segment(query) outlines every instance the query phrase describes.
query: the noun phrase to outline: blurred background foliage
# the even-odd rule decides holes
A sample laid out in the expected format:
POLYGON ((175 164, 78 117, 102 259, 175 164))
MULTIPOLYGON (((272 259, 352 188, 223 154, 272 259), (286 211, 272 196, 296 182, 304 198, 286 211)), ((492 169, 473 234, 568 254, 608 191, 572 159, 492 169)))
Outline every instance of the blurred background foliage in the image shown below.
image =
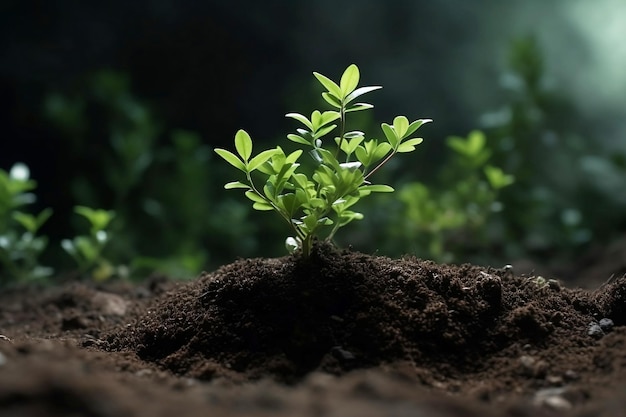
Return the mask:
MULTIPOLYGON (((421 132, 425 140, 416 153, 394 159, 376 181, 393 185, 398 192, 364 201, 365 219, 344 229, 337 242, 364 252, 398 256, 406 253, 443 262, 468 262, 499 265, 525 260, 574 274, 571 264, 594 247, 607 245, 623 236, 626 229, 626 73, 626 54, 621 47, 626 9, 619 0, 559 0, 547 3, 540 0, 411 1, 321 0, 307 2, 234 0, 229 2, 153 0, 93 2, 13 0, 0 5, 0 92, 2 97, 0 163, 5 180, 16 162, 25 162, 38 186, 22 214, 51 213, 37 227, 40 263, 64 272, 76 267, 59 244, 85 235, 87 223, 74 212, 77 205, 114 212, 101 256, 113 275, 144 277, 154 272, 185 278, 241 257, 282 255, 286 230, 270 214, 253 212, 244 197, 222 190, 230 169, 213 155, 213 147, 229 147, 236 129, 246 128, 260 148, 287 143, 285 137, 294 127, 283 115, 291 110, 306 113, 323 105, 311 73, 316 70, 335 79, 350 62, 360 65, 363 85, 383 85, 372 97, 374 116, 354 123, 367 131, 397 114, 436 120, 421 132)), ((13 203, 5 203, 1 244, 29 232, 9 211, 13 203)), ((20 269, 36 267, 16 259, 20 269)), ((4 262, 0 274, 10 274, 4 262)))

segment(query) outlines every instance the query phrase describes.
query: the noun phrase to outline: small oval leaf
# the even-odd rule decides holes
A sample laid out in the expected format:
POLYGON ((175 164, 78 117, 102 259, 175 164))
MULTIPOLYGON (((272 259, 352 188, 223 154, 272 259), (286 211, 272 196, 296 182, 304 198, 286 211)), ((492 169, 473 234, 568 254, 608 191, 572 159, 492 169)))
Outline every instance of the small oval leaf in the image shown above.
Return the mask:
POLYGON ((233 166, 238 169, 247 173, 245 165, 236 155, 229 151, 224 149, 219 148, 215 148, 214 151, 225 160, 233 166))
POLYGON ((273 156, 279 152, 277 149, 271 149, 264 151, 259 154, 250 160, 248 167, 248 172, 254 171, 260 166, 266 162, 273 156))
POLYGON ((248 185, 239 181, 232 181, 234 182, 229 182, 224 185, 224 188, 227 189, 237 189, 241 188, 245 189, 249 189, 252 188, 248 185))
POLYGON ((381 86, 368 86, 366 87, 362 87, 357 89, 353 91, 345 97, 344 101, 344 105, 352 101, 358 97, 365 94, 382 88, 381 86))
POLYGON ((235 140, 235 146, 238 153, 243 161, 247 162, 252 154, 252 141, 248 133, 245 130, 241 129, 236 133, 235 140))
POLYGON ((305 125, 309 130, 313 130, 313 126, 311 122, 304 115, 297 113, 289 113, 284 116, 286 117, 294 119, 305 125))
POLYGON ((326 92, 325 91, 322 95, 323 99, 327 102, 332 106, 336 108, 341 108, 341 103, 339 99, 336 96, 326 92))
POLYGON ((269 211, 274 210, 273 206, 270 205, 266 203, 255 202, 253 205, 253 209, 260 211, 269 211))
POLYGON ((397 116, 396 118, 395 116, 393 123, 393 127, 398 138, 400 139, 404 138, 409 126, 409 124, 408 119, 404 116, 397 116))
POLYGON ((337 97, 341 97, 341 89, 336 83, 320 73, 314 72, 314 75, 322 85, 326 88, 328 92, 337 97))
POLYGON ((342 76, 340 82, 340 87, 342 94, 342 98, 346 98, 350 93, 354 91, 358 84, 360 77, 359 69, 356 64, 352 64, 347 67, 342 76))

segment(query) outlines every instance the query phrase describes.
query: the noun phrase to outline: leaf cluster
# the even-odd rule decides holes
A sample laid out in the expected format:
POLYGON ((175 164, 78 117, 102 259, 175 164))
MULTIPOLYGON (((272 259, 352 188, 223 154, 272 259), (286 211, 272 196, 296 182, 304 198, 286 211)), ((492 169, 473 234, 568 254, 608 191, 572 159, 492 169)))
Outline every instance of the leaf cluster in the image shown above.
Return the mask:
POLYGON ((374 192, 392 192, 393 188, 387 185, 371 183, 370 177, 396 154, 412 152, 424 139, 412 136, 422 125, 432 120, 420 119, 410 122, 406 116, 397 116, 391 124, 381 123, 383 139, 369 138, 363 131, 346 129, 346 118, 349 113, 372 109, 373 105, 356 99, 382 87, 378 86, 358 87, 360 76, 359 68, 353 64, 344 71, 338 84, 322 74, 314 72, 315 77, 324 89, 322 96, 332 109, 323 111, 315 110, 308 117, 299 113, 289 113, 285 116, 296 121, 300 124, 295 133, 287 134, 286 138, 302 147, 287 154, 281 146, 263 151, 253 156, 253 142, 246 130, 238 130, 234 141, 236 153, 218 148, 214 151, 244 175, 245 180, 228 182, 225 189, 242 189, 256 210, 276 211, 296 235, 288 238, 286 243, 289 250, 301 249, 305 257, 310 253, 313 238, 323 230, 328 230, 326 239, 332 239, 337 230, 355 220, 363 219, 363 214, 352 209, 360 199, 374 192), (306 149, 313 162, 313 169, 306 173, 300 160, 306 149))

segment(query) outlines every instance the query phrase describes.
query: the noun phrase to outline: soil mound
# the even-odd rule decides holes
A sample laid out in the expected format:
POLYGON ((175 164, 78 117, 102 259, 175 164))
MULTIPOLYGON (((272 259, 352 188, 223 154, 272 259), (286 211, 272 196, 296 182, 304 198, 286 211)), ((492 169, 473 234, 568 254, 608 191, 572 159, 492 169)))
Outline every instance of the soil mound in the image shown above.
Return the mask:
POLYGON ((623 342, 605 345, 607 333, 621 334, 613 340, 624 341, 622 329, 611 326, 625 324, 626 279, 621 279, 594 292, 564 288, 558 282, 536 277, 514 276, 511 270, 485 268, 469 265, 441 265, 413 258, 395 259, 337 250, 327 245, 318 245, 309 260, 293 256, 274 259, 250 259, 237 261, 164 294, 121 331, 111 333, 107 339, 109 349, 135 352, 142 360, 154 363, 177 374, 205 380, 221 377, 242 381, 270 377, 281 382, 296 383, 315 370, 338 375, 360 368, 391 366, 398 372, 432 386, 444 386, 449 390, 485 389, 486 396, 503 389, 514 379, 522 379, 528 388, 557 385, 596 373, 599 366, 615 370, 623 342), (589 354, 592 349, 601 349, 601 355, 589 354))

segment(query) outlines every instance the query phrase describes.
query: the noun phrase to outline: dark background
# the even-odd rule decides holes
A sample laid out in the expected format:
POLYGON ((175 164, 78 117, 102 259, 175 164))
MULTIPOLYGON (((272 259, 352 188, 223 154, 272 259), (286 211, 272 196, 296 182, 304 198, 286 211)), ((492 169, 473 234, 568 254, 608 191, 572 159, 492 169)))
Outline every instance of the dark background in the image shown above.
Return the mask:
MULTIPOLYGON (((7 170, 16 161, 26 162, 38 184, 39 205, 55 207, 62 214, 72 206, 66 185, 71 177, 86 175, 107 137, 92 136, 83 162, 67 157, 66 138, 44 117, 43 104, 47 95, 57 92, 79 93, 87 76, 103 68, 127 74, 132 93, 147 105, 162 128, 181 128, 198 133, 204 145, 229 147, 235 130, 245 128, 257 141, 273 143, 294 127, 283 118, 286 111, 304 111, 319 98, 311 72, 316 70, 335 79, 350 62, 359 64, 363 84, 384 85, 384 89, 376 94, 375 120, 388 121, 396 114, 405 114, 410 118, 432 117, 436 122, 424 129, 426 157, 421 166, 412 166, 415 175, 426 177, 443 157, 443 139, 450 135, 463 135, 481 125, 484 115, 502 105, 506 54, 512 40, 521 36, 535 36, 544 53, 547 82, 558 91, 566 92, 576 110, 571 120, 585 140, 608 152, 626 152, 625 139, 626 50, 623 46, 625 7, 619 0, 583 1, 498 0, 388 1, 347 0, 343 1, 185 1, 149 0, 95 2, 85 1, 4 0, 0 6, 0 168, 7 170)), ((617 194, 624 191, 624 183, 607 178, 608 191, 617 194)), ((52 234, 61 234, 68 225, 61 216, 50 228, 52 234)))

